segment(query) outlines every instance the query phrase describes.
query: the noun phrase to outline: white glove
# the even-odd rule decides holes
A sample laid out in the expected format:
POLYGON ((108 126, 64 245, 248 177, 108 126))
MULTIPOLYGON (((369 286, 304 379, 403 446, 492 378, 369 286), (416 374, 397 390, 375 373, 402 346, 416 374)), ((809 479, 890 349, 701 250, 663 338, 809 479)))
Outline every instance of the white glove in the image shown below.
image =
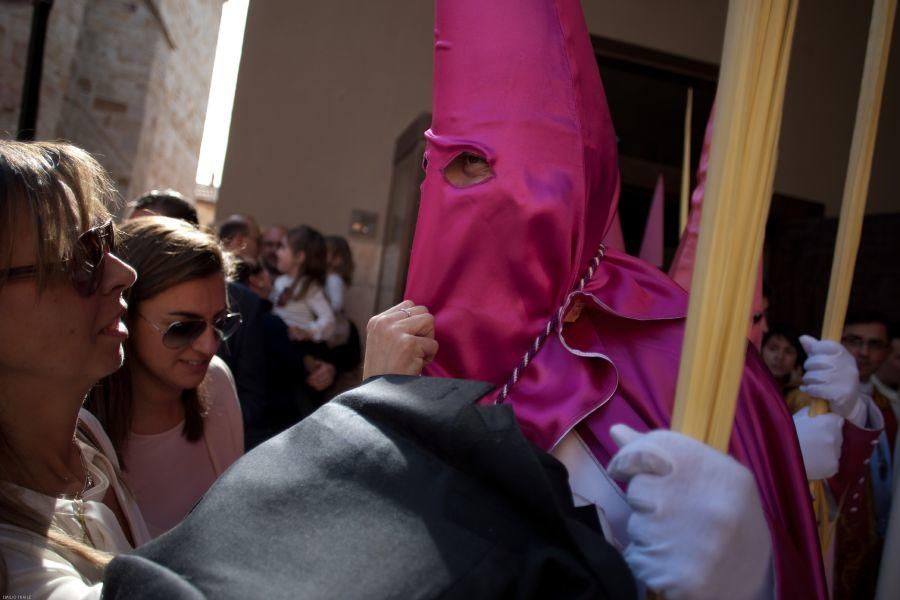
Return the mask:
POLYGON ((799 390, 814 397, 823 399, 829 402, 831 411, 849 420, 860 427, 865 425, 868 410, 859 391, 859 375, 856 361, 840 343, 827 340, 818 340, 811 336, 803 335, 798 339, 809 356, 804 364, 805 373, 799 390))
POLYGON ((634 511, 627 522, 631 542, 623 555, 634 575, 669 600, 756 599, 767 579, 771 557, 771 545, 768 526, 762 509, 753 475, 732 458, 684 435, 665 430, 640 434, 624 425, 614 425, 609 432, 620 449, 609 464, 608 471, 613 478, 628 481, 627 500, 634 511))
POLYGON ((838 471, 842 445, 842 430, 844 419, 835 413, 829 413, 810 418, 808 406, 793 415, 794 422, 800 446, 807 478, 811 480, 826 479, 835 475, 838 471))

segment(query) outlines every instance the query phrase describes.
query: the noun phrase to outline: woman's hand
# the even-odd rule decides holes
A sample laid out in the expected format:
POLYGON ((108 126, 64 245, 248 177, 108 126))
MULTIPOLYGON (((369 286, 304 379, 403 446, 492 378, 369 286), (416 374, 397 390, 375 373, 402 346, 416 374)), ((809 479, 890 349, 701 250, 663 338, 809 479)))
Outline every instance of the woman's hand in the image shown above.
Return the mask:
POLYGON ((432 361, 438 350, 438 344, 434 337, 434 318, 424 306, 417 305, 409 299, 370 319, 367 326, 366 352, 364 364, 363 379, 378 375, 392 374, 419 375, 425 366, 432 361))

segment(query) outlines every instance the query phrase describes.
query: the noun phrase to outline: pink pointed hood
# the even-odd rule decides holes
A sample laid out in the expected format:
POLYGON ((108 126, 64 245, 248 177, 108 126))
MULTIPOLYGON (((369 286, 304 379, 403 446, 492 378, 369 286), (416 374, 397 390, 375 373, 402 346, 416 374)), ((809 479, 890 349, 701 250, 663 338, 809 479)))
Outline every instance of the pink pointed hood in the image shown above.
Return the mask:
POLYGON ((659 174, 647 220, 639 256, 643 260, 659 268, 663 266, 664 242, 664 179, 663 175, 659 174))
POLYGON ((618 182, 615 136, 587 30, 578 1, 514 0, 440 0, 436 2, 433 120, 427 135, 425 178, 407 282, 406 297, 429 307, 434 314, 441 351, 429 374, 503 382, 574 286, 598 250, 616 207, 618 182), (444 170, 455 157, 466 152, 486 158, 494 174, 491 179, 466 188, 456 188, 444 177, 444 170))
MULTIPOLYGON (((575 428, 600 463, 605 465, 617 448, 609 436, 610 425, 623 422, 641 431, 669 426, 684 332, 687 294, 658 269, 613 249, 597 261, 597 250, 616 209, 618 181, 615 137, 579 0, 436 0, 433 122, 427 136, 426 172, 405 295, 434 313, 440 349, 427 374, 489 381, 499 387, 480 401, 509 403, 524 434, 537 445, 548 450, 575 428), (446 176, 446 167, 464 152, 486 160, 494 176, 468 187, 455 187, 446 176)), ((748 355, 729 453, 754 472, 773 536, 778 598, 821 598, 825 587, 800 453, 789 414, 757 355, 748 355)))
POLYGON ((691 196, 689 218, 669 270, 669 276, 688 292, 690 288, 696 254, 707 174, 715 114, 715 106, 713 106, 708 119, 699 163, 696 175, 696 185, 691 196))

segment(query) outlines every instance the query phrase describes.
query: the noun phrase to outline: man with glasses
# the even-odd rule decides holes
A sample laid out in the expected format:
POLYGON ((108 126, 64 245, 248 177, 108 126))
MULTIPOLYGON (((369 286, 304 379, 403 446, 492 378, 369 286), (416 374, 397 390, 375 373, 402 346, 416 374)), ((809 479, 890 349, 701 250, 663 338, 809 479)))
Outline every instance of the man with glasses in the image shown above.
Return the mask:
POLYGON ((892 331, 891 344, 886 357, 877 371, 871 378, 872 385, 878 392, 889 400, 896 416, 900 419, 900 335, 894 327, 892 331))
POLYGON ((851 312, 846 318, 841 343, 853 357, 859 372, 859 391, 871 397, 883 416, 885 427, 874 447, 873 453, 869 460, 869 472, 850 493, 850 506, 848 511, 843 511, 837 527, 834 598, 873 597, 878 574, 878 566, 891 507, 892 473, 894 466, 898 420, 889 400, 873 382, 875 374, 889 355, 891 335, 887 318, 873 312, 851 312))
POLYGON ((876 313, 860 312, 848 314, 843 332, 842 343, 854 358, 859 372, 859 380, 860 392, 872 397, 885 419, 885 429, 884 434, 893 449, 896 440, 898 425, 896 412, 892 409, 890 399, 882 390, 882 386, 875 386, 876 373, 888 357, 891 349, 890 342, 892 337, 887 319, 876 313))
POLYGON ((859 370, 860 382, 866 392, 872 392, 870 377, 876 372, 887 357, 890 343, 887 320, 876 313, 850 313, 846 319, 842 339, 842 343, 855 358, 859 370))

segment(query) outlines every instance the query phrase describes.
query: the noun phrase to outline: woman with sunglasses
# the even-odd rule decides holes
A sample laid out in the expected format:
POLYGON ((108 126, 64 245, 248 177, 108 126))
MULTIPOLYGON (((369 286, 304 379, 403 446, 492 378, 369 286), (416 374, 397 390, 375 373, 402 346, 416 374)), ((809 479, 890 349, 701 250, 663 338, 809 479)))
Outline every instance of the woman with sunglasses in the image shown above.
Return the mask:
POLYGON ((126 295, 129 307, 124 319, 131 332, 123 368, 102 381, 92 392, 86 407, 96 415, 108 433, 117 454, 125 480, 136 497, 153 538, 175 525, 185 516, 218 476, 243 453, 243 423, 231 372, 216 353, 222 340, 226 339, 240 326, 240 316, 227 310, 225 277, 228 266, 216 239, 183 221, 164 217, 145 217, 123 224, 120 255, 138 271, 138 281, 126 295))
POLYGON ((106 206, 115 195, 108 178, 98 163, 84 151, 64 143, 24 143, 0 140, 0 553, 0 593, 7 597, 62 597, 99 596, 99 577, 113 554, 125 551, 150 539, 134 499, 119 480, 115 455, 106 436, 94 419, 79 409, 87 392, 97 381, 121 367, 127 330, 121 319, 126 308, 122 295, 135 281, 135 272, 114 255, 115 236, 106 206))

